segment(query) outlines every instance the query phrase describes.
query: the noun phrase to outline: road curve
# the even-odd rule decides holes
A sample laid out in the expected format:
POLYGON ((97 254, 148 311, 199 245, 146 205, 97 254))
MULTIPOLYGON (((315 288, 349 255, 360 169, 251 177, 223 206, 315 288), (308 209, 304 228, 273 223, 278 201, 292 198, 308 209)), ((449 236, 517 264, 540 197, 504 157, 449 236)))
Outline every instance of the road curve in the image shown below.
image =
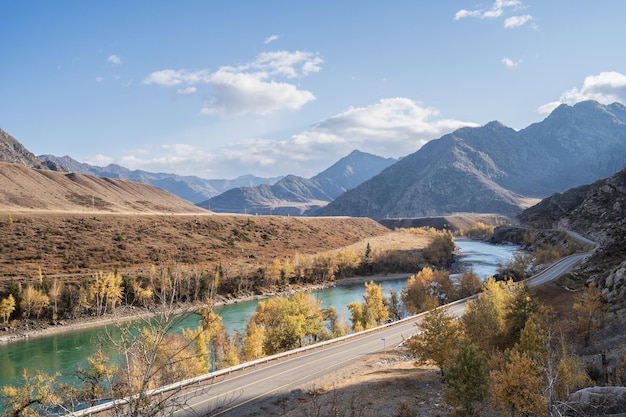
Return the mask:
MULTIPOLYGON (((213 382, 207 393, 187 392, 187 404, 193 409, 189 411, 181 410, 175 416, 232 416, 241 415, 242 407, 265 398, 286 393, 297 387, 306 388, 307 384, 344 366, 349 363, 385 349, 397 346, 405 339, 417 333, 418 329, 415 325, 420 322, 423 313, 364 334, 353 337, 341 343, 329 345, 248 370, 226 377, 222 380, 213 382)), ((540 273, 526 280, 530 286, 539 286, 556 278, 566 272, 585 258, 588 254, 577 254, 562 259, 540 273)), ((454 316, 462 316, 467 298, 444 306, 454 316)))

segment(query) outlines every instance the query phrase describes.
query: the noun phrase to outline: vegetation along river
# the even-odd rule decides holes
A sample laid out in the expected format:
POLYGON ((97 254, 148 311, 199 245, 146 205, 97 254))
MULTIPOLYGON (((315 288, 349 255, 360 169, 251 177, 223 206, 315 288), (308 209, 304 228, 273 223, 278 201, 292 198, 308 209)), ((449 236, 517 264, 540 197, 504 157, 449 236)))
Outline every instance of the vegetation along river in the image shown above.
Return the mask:
MULTIPOLYGON (((86 358, 94 352, 97 338, 104 335, 104 327, 96 327, 59 333, 48 336, 29 339, 0 346, 0 386, 20 384, 20 374, 25 369, 31 373, 40 370, 49 374, 60 373, 59 381, 68 382, 73 380, 72 374, 78 364, 86 364, 86 358)), ((494 274, 499 264, 504 264, 510 261, 518 246, 509 246, 493 245, 482 242, 457 239, 455 244, 464 256, 463 263, 483 279, 494 274)), ((340 316, 349 324, 349 313, 346 306, 353 301, 361 302, 364 291, 363 283, 349 286, 339 286, 314 291, 315 296, 322 301, 323 309, 333 305, 340 316)), ((230 334, 237 330, 243 333, 249 318, 255 310, 259 300, 254 300, 216 307, 215 311, 219 315, 230 334)), ((406 282, 406 278, 381 282, 386 296, 389 296, 389 287, 399 294, 406 282)), ((191 315, 182 327, 195 328, 199 322, 197 316, 191 315)))

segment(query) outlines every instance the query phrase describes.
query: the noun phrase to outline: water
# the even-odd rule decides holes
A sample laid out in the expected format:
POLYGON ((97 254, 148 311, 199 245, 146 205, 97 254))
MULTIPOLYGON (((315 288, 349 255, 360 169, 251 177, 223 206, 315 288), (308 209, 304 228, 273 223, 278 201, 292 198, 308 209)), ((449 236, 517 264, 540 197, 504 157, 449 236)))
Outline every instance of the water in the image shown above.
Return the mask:
MULTIPOLYGON (((92 354, 98 345, 98 339, 104 337, 106 330, 102 327, 66 332, 45 337, 31 339, 0 346, 0 386, 19 384, 21 372, 25 369, 32 373, 39 370, 49 374, 61 373, 60 381, 65 382, 73 381, 72 373, 78 364, 86 364, 86 358, 92 354)), ((507 263, 512 257, 518 247, 490 245, 482 242, 457 239, 456 243, 464 256, 464 262, 471 264, 473 271, 483 279, 494 274, 499 264, 507 263)), ((329 288, 314 291, 314 295, 321 300, 323 309, 334 305, 340 319, 349 324, 350 314, 346 306, 353 301, 361 302, 364 291, 364 284, 329 288)), ((236 330, 244 334, 248 319, 254 312, 259 300, 252 300, 218 307, 214 310, 221 316, 227 331, 231 334, 236 330)), ((406 278, 380 282, 387 297, 389 294, 389 287, 399 294, 406 282, 406 278)), ((194 328, 198 325, 198 316, 190 316, 183 322, 183 327, 194 328)), ((109 325, 109 330, 115 327, 109 325)))

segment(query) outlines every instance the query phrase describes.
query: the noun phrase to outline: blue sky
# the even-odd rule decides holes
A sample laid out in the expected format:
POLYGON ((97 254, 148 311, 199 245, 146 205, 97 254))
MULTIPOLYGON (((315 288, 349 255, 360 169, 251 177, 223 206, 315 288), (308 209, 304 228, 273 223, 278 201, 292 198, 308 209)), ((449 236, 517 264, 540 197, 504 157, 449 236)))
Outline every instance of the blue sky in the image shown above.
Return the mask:
POLYGON ((103 166, 113 162, 129 168, 213 178, 231 178, 245 174, 264 176, 294 174, 310 178, 355 149, 387 157, 400 157, 414 152, 427 142, 464 125, 482 125, 494 119, 518 130, 543 119, 556 105, 594 99, 606 104, 626 99, 626 4, 623 0, 585 1, 556 0, 336 1, 36 1, 0 1, 0 126, 36 154, 68 155, 79 161, 103 166))

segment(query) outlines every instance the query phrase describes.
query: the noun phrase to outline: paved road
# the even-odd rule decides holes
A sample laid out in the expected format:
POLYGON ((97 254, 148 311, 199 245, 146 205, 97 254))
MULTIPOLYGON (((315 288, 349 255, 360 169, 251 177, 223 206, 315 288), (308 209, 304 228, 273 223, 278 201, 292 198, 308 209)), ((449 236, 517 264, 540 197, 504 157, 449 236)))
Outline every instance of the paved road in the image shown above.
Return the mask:
MULTIPOLYGON (((258 400, 286 393, 297 387, 305 386, 312 381, 363 357, 398 345, 405 339, 415 334, 418 330, 416 324, 420 322, 422 315, 418 315, 367 334, 336 344, 317 349, 234 375, 213 383, 208 393, 198 395, 191 393, 188 401, 194 412, 178 412, 176 416, 208 415, 213 416, 241 416, 242 408, 258 400)), ((587 255, 579 254, 565 258, 528 280, 530 286, 538 286, 556 278, 570 269, 587 255)), ((450 304, 446 307, 455 316, 462 316, 467 298, 450 304)))

